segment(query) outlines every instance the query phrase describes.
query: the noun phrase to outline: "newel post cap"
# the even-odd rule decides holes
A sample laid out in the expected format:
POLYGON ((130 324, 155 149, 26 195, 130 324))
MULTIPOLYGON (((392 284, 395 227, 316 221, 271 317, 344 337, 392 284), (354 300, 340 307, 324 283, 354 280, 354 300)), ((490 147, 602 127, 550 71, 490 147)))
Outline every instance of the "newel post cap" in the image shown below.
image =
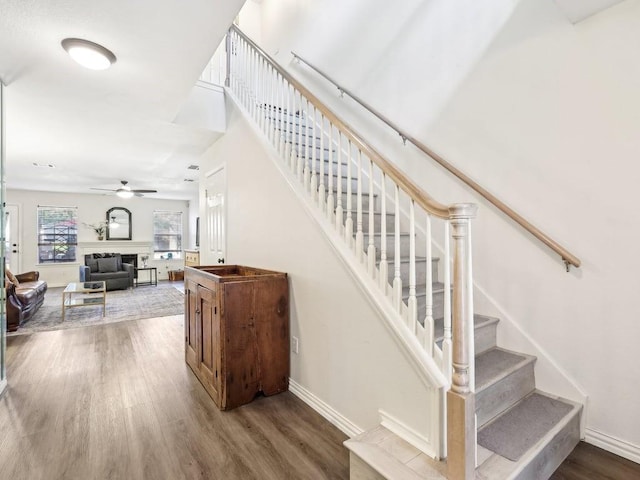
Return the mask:
POLYGON ((470 219, 475 217, 477 212, 478 206, 473 203, 460 203, 449 206, 449 219, 463 219, 465 218, 470 219))

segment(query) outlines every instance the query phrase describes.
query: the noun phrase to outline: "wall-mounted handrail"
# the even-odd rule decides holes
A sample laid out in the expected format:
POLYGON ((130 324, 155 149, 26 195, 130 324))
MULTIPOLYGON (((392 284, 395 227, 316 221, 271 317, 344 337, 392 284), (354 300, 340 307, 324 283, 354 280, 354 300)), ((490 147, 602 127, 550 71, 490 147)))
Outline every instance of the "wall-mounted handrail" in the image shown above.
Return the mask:
POLYGON ((295 59, 301 61, 325 79, 337 87, 341 94, 346 94, 392 129, 397 132, 404 142, 408 141, 486 199, 502 212, 559 255, 562 259, 568 271, 571 264, 577 268, 581 265, 580 259, 571 253, 564 247, 512 209, 490 192, 457 168, 449 163, 441 156, 418 140, 405 132, 381 113, 369 105, 349 90, 341 86, 324 72, 296 53, 291 52, 295 59))

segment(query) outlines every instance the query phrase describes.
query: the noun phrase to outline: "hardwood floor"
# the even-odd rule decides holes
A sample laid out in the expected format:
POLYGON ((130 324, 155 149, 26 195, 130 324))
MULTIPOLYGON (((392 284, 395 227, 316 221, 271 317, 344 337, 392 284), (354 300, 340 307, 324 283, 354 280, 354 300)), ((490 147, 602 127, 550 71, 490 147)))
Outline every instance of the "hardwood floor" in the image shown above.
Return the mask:
POLYGON ((290 393, 260 398, 245 406, 226 412, 219 411, 184 362, 182 316, 123 322, 99 326, 12 337, 7 339, 7 364, 9 388, 0 399, 0 478, 13 480, 60 479, 172 479, 348 479, 348 454, 342 443, 347 437, 290 393))
MULTIPOLYGON (((348 454, 342 443, 346 437, 290 393, 258 398, 252 403, 228 412, 219 411, 184 362, 182 316, 130 321, 105 325, 11 337, 7 339, 8 389, 0 399, 0 478, 16 480, 193 479, 348 479, 348 454)), ((581 442, 550 479, 559 480, 640 479, 640 465, 588 444, 581 442)))
POLYGON ((550 480, 633 480, 640 479, 640 465, 631 461, 599 448, 581 441, 576 448, 554 473, 550 480))

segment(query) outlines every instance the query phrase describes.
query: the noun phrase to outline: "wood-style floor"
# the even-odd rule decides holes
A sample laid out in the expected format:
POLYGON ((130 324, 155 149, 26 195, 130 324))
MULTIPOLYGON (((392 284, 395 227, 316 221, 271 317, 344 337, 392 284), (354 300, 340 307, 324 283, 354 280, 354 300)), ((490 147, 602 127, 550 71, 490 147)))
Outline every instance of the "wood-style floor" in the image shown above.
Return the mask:
MULTIPOLYGON (((258 398, 250 404, 228 412, 220 412, 184 363, 182 315, 11 337, 7 339, 8 389, 0 399, 0 480, 176 479, 243 479, 348 479, 348 454, 342 443, 346 437, 290 393, 258 398)), ((640 479, 640 465, 582 442, 553 475, 552 480, 614 480, 640 479)))
POLYGON ((599 448, 581 441, 569 456, 554 473, 550 480, 636 480, 640 479, 640 465, 631 461, 599 448))
POLYGON ((9 387, 0 399, 0 480, 147 479, 159 480, 200 479, 348 479, 348 454, 342 443, 347 437, 289 392, 269 397, 260 397, 250 404, 227 412, 219 411, 184 362, 182 315, 12 337, 7 339, 7 363, 9 387))

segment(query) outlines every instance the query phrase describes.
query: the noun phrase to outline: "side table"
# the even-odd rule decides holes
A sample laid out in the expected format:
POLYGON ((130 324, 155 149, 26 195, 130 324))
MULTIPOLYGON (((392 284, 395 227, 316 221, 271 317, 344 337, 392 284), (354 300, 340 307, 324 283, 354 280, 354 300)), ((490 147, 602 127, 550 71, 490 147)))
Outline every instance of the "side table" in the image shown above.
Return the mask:
POLYGON ((152 286, 157 286, 157 267, 140 267, 136 269, 135 280, 134 287, 151 285, 152 286), (140 271, 145 271, 149 272, 148 275, 148 280, 143 282, 139 281, 138 275, 140 271))

